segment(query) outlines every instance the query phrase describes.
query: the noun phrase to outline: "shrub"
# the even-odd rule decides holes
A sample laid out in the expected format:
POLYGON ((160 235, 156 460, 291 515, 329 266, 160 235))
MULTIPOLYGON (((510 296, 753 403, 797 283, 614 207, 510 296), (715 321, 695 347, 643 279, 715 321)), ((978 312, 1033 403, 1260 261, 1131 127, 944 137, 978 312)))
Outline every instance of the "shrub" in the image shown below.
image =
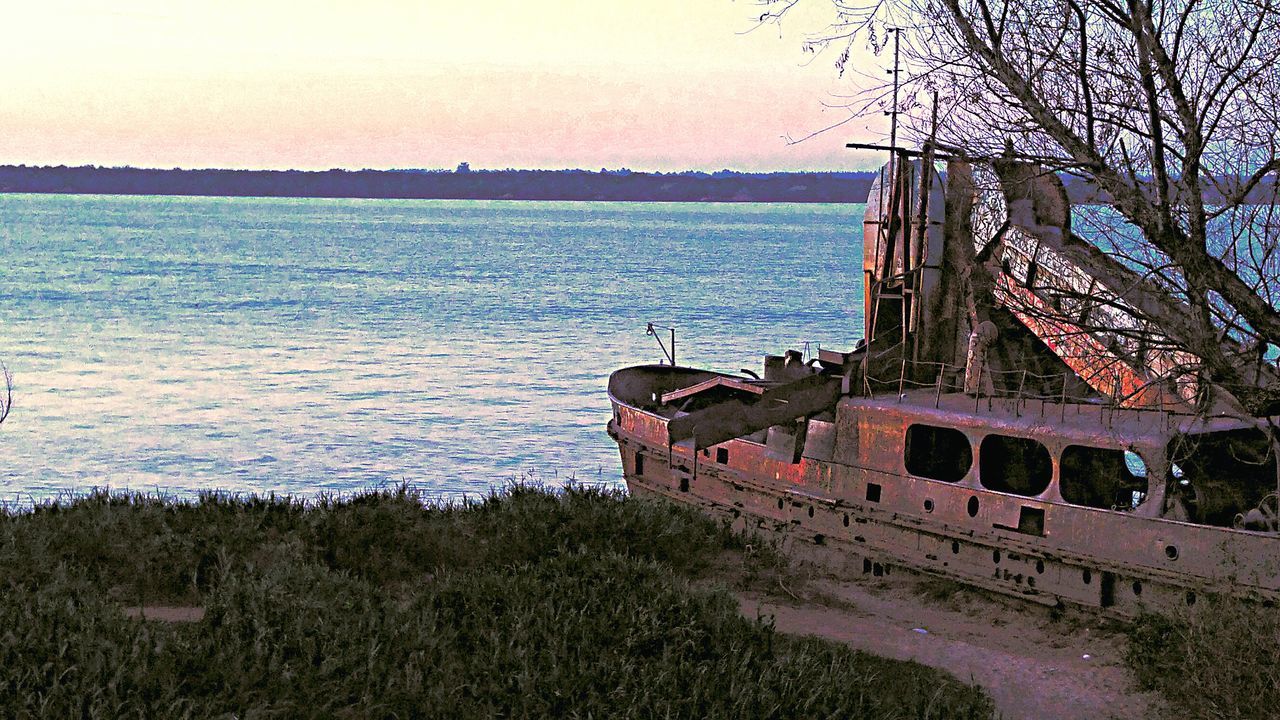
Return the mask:
POLYGON ((1234 599, 1209 597, 1175 617, 1148 615, 1139 618, 1131 626, 1127 660, 1142 687, 1159 691, 1183 716, 1194 719, 1205 718, 1273 719, 1280 708, 1280 616, 1275 609, 1234 599))

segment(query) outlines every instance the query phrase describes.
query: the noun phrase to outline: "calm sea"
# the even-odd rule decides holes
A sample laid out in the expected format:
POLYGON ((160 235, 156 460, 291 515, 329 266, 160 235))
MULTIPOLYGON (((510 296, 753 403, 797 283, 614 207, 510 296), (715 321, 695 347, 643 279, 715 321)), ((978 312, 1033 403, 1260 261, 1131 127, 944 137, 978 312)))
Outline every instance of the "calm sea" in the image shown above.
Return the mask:
POLYGON ((620 483, 618 455, 604 429, 610 415, 604 386, 611 369, 662 357, 645 323, 677 326, 678 361, 720 369, 759 368, 761 354, 809 343, 847 349, 860 335, 860 205, 550 203, 0 195, 0 248, 5 266, 0 292, 1 357, 14 374, 14 410, 0 429, 5 502, 100 487, 188 494, 204 489, 316 495, 406 481, 436 495, 474 494, 516 478, 620 483))

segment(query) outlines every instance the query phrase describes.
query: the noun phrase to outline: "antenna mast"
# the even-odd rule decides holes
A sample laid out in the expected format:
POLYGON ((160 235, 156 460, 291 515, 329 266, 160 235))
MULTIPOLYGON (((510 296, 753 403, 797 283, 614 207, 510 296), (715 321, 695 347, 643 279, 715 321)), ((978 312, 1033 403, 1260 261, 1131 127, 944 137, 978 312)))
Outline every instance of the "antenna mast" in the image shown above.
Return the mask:
POLYGON ((899 73, 900 69, 899 60, 899 41, 901 29, 895 27, 886 29, 894 34, 894 63, 891 72, 893 76, 892 107, 888 113, 891 117, 891 133, 890 142, 891 152, 897 149, 896 141, 899 104, 899 73))

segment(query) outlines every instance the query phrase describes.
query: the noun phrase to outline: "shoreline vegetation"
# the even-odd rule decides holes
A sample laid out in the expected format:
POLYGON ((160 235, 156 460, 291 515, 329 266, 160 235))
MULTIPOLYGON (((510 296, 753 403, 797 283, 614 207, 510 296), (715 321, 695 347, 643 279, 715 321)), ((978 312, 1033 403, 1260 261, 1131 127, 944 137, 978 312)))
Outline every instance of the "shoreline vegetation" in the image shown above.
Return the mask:
MULTIPOLYGON (((516 482, 481 499, 457 502, 430 501, 406 486, 309 501, 207 492, 192 500, 134 493, 91 492, 0 512, 0 717, 631 717, 944 719, 994 717, 992 701, 982 690, 938 669, 875 656, 823 639, 783 635, 769 618, 742 618, 734 593, 767 593, 798 577, 783 556, 759 538, 744 536, 688 508, 628 497, 623 491, 573 485, 555 490, 516 482)), ((1177 717, 1269 719, 1280 702, 1280 619, 1272 608, 1209 596, 1177 617, 1145 616, 1129 624, 1125 663, 1140 687, 1157 692, 1177 717)))
POLYGON ((686 508, 633 499, 618 491, 575 487, 553 491, 517 484, 482 499, 458 504, 429 503, 406 487, 310 501, 207 493, 187 502, 156 496, 98 492, 0 512, 0 717, 742 717, 991 718, 991 702, 980 690, 922 665, 878 658, 823 640, 783 636, 767 620, 742 618, 729 586, 748 587, 786 566, 781 556, 686 508), (150 614, 184 622, 147 620, 135 609, 170 606, 150 614))
MULTIPOLYGON (((318 171, 276 170, 174 169, 81 166, 65 167, 0 166, 0 193, 328 198, 671 202, 865 203, 877 171, 748 173, 735 171, 647 173, 628 170, 471 170, 465 163, 455 170, 334 170, 318 171)), ((1098 202, 1097 190, 1065 174, 1062 178, 1073 203, 1098 202)))
POLYGON ((331 170, 327 171, 115 168, 88 166, 74 167, 0 166, 0 192, 16 193, 407 199, 694 202, 864 203, 875 172, 801 172, 745 173, 736 171, 649 173, 626 170, 472 170, 464 163, 455 170, 331 170))

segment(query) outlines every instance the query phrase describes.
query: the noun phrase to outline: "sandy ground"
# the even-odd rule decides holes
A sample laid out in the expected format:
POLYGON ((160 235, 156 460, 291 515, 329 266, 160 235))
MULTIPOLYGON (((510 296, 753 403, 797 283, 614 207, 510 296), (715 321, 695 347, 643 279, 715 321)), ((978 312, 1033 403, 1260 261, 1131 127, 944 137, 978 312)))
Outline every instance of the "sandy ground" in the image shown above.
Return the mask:
POLYGON ((198 622, 203 619, 205 612, 203 607, 183 606, 146 606, 138 607, 125 607, 124 612, 127 617, 140 617, 146 620, 181 623, 186 622, 198 622))
POLYGON ((738 592, 741 610, 748 618, 771 617, 780 632, 828 638, 880 656, 915 661, 940 669, 985 688, 1005 720, 1176 718, 1151 694, 1138 691, 1122 660, 1126 639, 1113 624, 1078 611, 1055 612, 1047 608, 992 596, 950 583, 899 571, 892 576, 844 582, 831 577, 808 578, 796 588, 780 584, 777 592, 738 592))

